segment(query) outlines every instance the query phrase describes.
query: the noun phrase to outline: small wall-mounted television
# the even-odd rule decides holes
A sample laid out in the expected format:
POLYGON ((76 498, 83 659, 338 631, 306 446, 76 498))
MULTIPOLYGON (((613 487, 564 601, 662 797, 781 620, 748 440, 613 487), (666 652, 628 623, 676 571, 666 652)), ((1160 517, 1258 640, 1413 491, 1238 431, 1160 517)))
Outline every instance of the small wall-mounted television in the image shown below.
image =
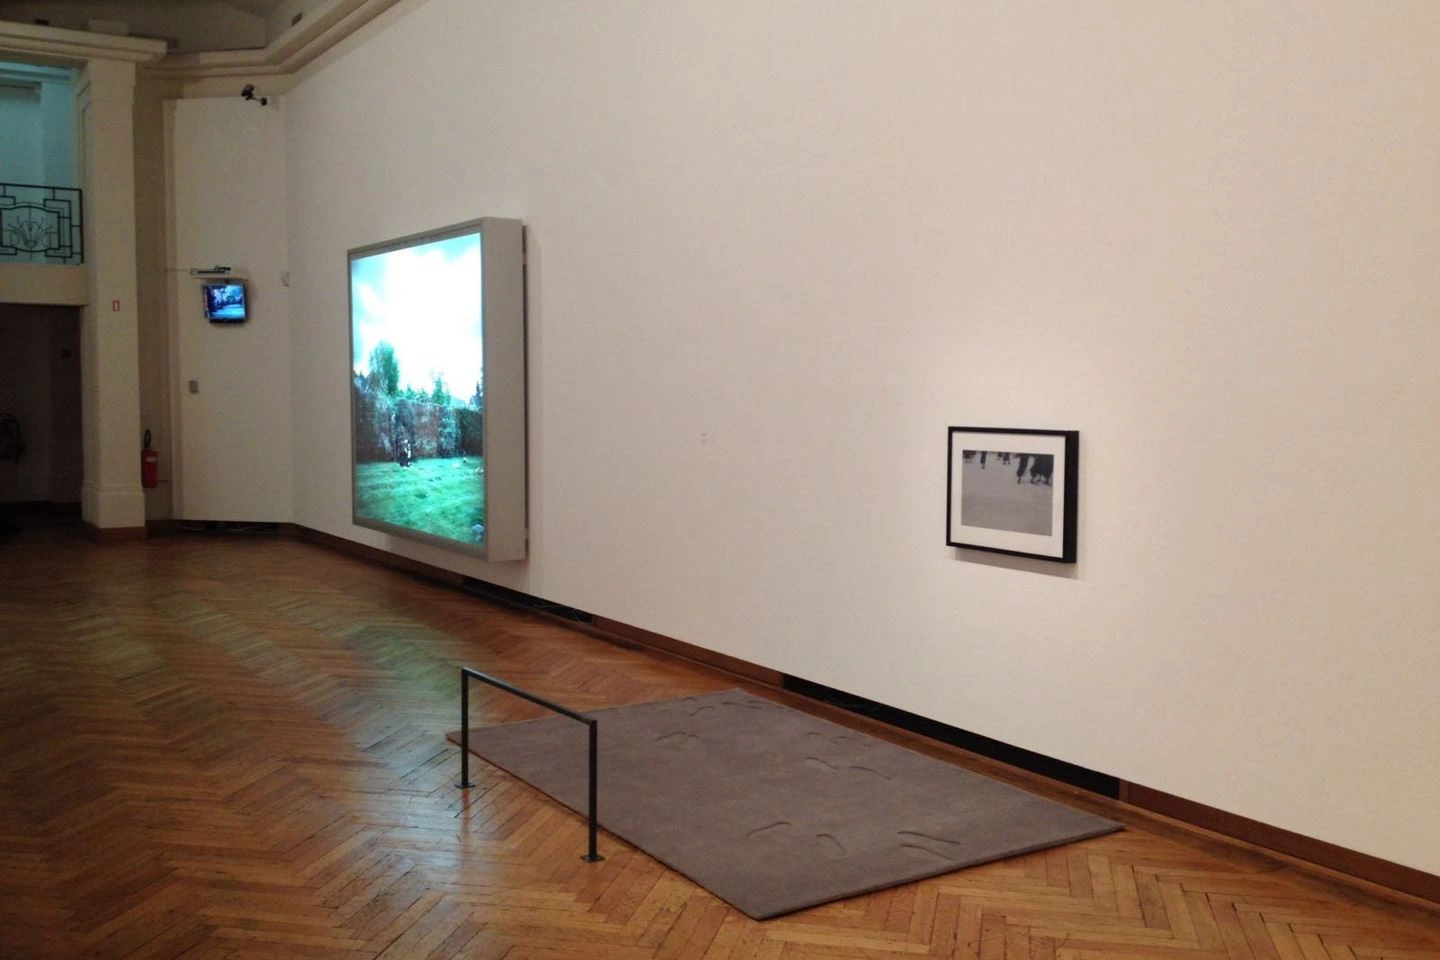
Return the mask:
POLYGON ((206 319, 213 323, 221 324, 230 323, 244 323, 248 318, 248 304, 246 284, 239 280, 227 280, 222 282, 208 282, 202 285, 206 319))

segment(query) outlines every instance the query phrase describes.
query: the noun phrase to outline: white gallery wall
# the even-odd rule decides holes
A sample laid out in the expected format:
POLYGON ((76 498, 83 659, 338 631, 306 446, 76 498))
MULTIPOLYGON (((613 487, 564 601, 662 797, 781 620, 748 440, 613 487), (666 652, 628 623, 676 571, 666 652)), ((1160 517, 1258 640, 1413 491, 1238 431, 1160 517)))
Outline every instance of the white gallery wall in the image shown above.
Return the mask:
POLYGON ((295 520, 913 711, 981 734, 1430 872, 1440 871, 1440 744, 1440 615, 1439 380, 1440 126, 1425 120, 1440 108, 1440 6, 1424 2, 1188 5, 845 0, 537 4, 514 0, 429 0, 301 82, 287 98, 295 520), (490 566, 351 526, 346 249, 484 215, 522 218, 530 226, 531 561, 490 566), (1075 568, 962 554, 944 546, 945 428, 955 424, 1080 430, 1080 559, 1075 568))
POLYGON ((286 221, 285 124, 280 104, 266 106, 231 97, 170 101, 166 106, 164 129, 170 183, 168 280, 171 364, 170 376, 175 517, 179 519, 284 522, 292 518, 290 306, 284 276, 286 269, 286 221), (200 280, 188 271, 226 265, 247 282, 250 318, 242 324, 212 324, 205 319, 200 280))

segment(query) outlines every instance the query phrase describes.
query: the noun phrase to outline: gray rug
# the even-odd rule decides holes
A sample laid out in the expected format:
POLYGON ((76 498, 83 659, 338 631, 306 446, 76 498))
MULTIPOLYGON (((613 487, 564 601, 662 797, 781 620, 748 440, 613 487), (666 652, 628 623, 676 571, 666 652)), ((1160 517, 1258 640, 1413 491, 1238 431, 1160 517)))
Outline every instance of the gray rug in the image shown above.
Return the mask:
MULTIPOLYGON (((599 734, 598 823, 752 917, 761 919, 973 865, 1111 832, 1120 824, 1054 803, 975 773, 736 690, 706 695, 595 711, 599 734)), ((471 730, 471 750, 583 815, 586 811, 586 727, 557 717, 471 730)))

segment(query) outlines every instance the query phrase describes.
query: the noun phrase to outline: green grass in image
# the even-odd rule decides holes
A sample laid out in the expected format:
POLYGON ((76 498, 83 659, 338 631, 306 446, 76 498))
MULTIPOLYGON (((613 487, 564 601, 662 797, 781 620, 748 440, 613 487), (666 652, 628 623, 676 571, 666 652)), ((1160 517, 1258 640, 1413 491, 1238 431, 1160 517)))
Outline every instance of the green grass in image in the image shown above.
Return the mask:
POLYGON ((473 544, 482 542, 472 528, 484 522, 484 480, 477 471, 483 469, 483 457, 416 459, 408 468, 391 461, 358 464, 356 471, 356 513, 359 518, 380 521, 425 532, 437 536, 473 544))

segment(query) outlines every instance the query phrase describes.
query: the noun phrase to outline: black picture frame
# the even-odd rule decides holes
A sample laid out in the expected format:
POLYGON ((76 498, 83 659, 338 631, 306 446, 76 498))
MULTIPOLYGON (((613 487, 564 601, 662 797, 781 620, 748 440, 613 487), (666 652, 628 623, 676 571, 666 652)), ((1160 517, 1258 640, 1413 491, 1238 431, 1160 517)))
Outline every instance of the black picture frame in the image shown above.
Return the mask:
POLYGON ((947 546, 1075 564, 1077 560, 1079 432, 1075 430, 950 426, 947 433, 946 538, 947 546))

